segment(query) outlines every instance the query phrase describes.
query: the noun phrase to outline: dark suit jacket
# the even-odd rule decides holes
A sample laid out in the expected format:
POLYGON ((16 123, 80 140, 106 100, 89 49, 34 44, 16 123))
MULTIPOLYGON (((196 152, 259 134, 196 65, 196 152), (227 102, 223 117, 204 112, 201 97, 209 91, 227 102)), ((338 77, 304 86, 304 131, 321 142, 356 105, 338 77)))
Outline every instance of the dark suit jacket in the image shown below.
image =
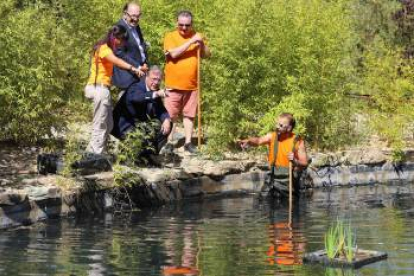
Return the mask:
MULTIPOLYGON (((135 67, 142 65, 148 61, 142 59, 140 49, 135 39, 132 34, 130 26, 122 19, 116 23, 123 26, 127 29, 128 37, 126 43, 115 51, 115 55, 120 58, 124 60, 135 67)), ((129 71, 121 69, 115 66, 114 65, 114 69, 112 78, 112 82, 115 86, 120 88, 125 89, 134 82, 140 81, 136 75, 129 71)), ((137 33, 146 56, 146 45, 142 35, 139 25, 136 28, 137 33)))
POLYGON ((114 122, 114 126, 111 134, 121 140, 129 129, 135 127, 135 122, 144 122, 156 118, 162 122, 166 119, 170 117, 163 104, 161 98, 152 99, 153 91, 147 91, 145 81, 141 81, 133 84, 128 88, 116 105, 113 112, 114 122))

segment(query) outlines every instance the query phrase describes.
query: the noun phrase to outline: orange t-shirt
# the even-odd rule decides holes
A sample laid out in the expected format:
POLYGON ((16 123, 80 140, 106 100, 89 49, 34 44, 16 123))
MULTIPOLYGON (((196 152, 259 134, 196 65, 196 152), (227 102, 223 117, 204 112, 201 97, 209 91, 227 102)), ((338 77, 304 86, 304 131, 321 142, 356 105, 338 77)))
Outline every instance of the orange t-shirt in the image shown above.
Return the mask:
POLYGON ((95 53, 93 58, 92 58, 90 75, 87 84, 103 84, 107 86, 111 86, 111 79, 113 72, 113 63, 104 58, 113 53, 112 49, 105 44, 102 44, 99 48, 95 53), (98 73, 96 76, 96 69, 98 69, 98 73))
MULTIPOLYGON (((192 91, 197 89, 197 49, 197 45, 193 44, 182 54, 178 57, 174 59, 169 55, 166 56, 165 75, 165 84, 166 88, 181 90, 192 91)), ((166 52, 172 49, 180 46, 187 42, 195 33, 193 33, 186 37, 181 36, 179 32, 176 30, 166 34, 164 40, 164 51, 166 52)))
MULTIPOLYGON (((293 145, 295 138, 295 134, 293 133, 289 133, 287 137, 279 137, 279 139, 278 144, 279 142, 276 161, 276 166, 283 167, 289 167, 289 160, 287 156, 290 151, 291 153, 293 149, 293 145)), ((276 133, 277 132, 273 132, 272 135, 271 142, 269 148, 269 154, 268 158, 269 166, 271 167, 274 162, 275 159, 274 154, 274 144, 276 133)), ((297 159, 297 151, 300 139, 300 138, 296 141, 295 148, 295 156, 297 159)))

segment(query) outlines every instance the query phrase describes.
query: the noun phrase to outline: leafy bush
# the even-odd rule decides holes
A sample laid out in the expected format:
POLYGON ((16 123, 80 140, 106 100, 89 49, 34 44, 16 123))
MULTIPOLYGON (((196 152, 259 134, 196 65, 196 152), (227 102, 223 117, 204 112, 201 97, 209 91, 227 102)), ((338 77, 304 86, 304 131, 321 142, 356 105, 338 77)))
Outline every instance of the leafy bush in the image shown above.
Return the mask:
POLYGON ((118 145, 118 163, 123 164, 134 167, 136 162, 148 162, 148 160, 140 160, 139 153, 144 152, 155 152, 153 145, 148 141, 152 141, 156 140, 157 133, 156 128, 157 130, 160 126, 159 122, 155 120, 151 121, 138 123, 133 131, 127 133, 125 140, 120 141, 118 145))
POLYGON ((361 91, 366 92, 371 98, 370 104, 366 110, 370 116, 370 122, 371 132, 380 134, 389 141, 390 145, 397 149, 401 149, 404 145, 404 130, 414 119, 414 111, 412 107, 414 102, 414 76, 411 61, 402 59, 400 51, 391 48, 379 39, 365 54, 364 63, 365 69, 361 91))
POLYGON ((22 140, 33 141, 49 133, 52 125, 58 127, 62 125, 63 121, 58 119, 60 115, 57 111, 64 105, 65 95, 69 91, 63 91, 62 79, 66 77, 67 71, 62 65, 60 57, 64 57, 63 48, 56 38, 60 34, 60 30, 55 26, 53 14, 42 13, 43 5, 34 5, 21 11, 5 15, 0 24, 3 31, 0 34, 3 50, 0 56, 0 69, 2 73, 0 77, 0 107, 3 112, 0 116, 1 134, 2 138, 12 138, 16 140, 22 140))
POLYGON ((307 132, 315 140, 320 138, 321 143, 330 144, 339 136, 340 126, 333 130, 332 125, 339 125, 348 114, 343 105, 343 94, 350 89, 350 84, 354 76, 354 70, 352 56, 355 38, 351 26, 347 6, 348 1, 296 1, 270 1, 238 3, 230 1, 226 3, 219 26, 215 26, 215 34, 222 34, 212 47, 214 56, 206 65, 206 79, 212 80, 205 96, 207 118, 213 146, 222 147, 233 138, 242 135, 257 133, 262 130, 268 131, 274 128, 275 116, 282 111, 291 111, 298 117, 300 124, 298 129, 300 133, 307 132), (253 12, 264 9, 265 13, 253 12), (238 12, 234 13, 237 4, 238 12))
MULTIPOLYGON (((149 55, 150 63, 163 65, 164 61, 162 45, 164 33, 175 28, 176 11, 183 9, 193 10, 195 29, 205 34, 213 55, 202 63, 203 125, 209 137, 208 149, 216 152, 225 148, 236 138, 266 132, 274 128, 274 118, 282 111, 292 111, 299 121, 297 132, 307 135, 307 139, 319 148, 332 148, 356 142, 352 123, 356 116, 368 117, 371 124, 367 134, 373 132, 384 136, 396 147, 405 146, 400 129, 404 129, 407 122, 413 121, 412 100, 412 65, 410 60, 401 58, 409 49, 411 16, 397 16, 403 7, 398 1, 320 0, 267 0, 263 1, 209 0, 179 2, 162 0, 142 1, 141 25, 146 41, 150 42, 149 55), (374 99, 369 103, 350 104, 348 94, 366 94, 374 99)), ((4 0, 0 8, 1 28, 0 38, 4 49, 0 54, 0 129, 0 138, 32 142, 51 134, 52 128, 60 129, 70 120, 85 120, 86 115, 90 116, 84 102, 82 90, 88 75, 90 50, 93 44, 121 17, 124 1, 70 0, 4 0)))

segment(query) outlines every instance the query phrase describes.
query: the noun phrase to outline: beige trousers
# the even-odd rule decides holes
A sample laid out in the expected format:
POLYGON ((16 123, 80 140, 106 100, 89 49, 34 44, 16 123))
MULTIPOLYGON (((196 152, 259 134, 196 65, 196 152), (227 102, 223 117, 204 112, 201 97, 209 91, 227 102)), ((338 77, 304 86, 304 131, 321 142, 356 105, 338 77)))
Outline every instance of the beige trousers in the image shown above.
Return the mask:
POLYGON ((100 84, 95 85, 87 85, 85 88, 85 97, 93 101, 94 112, 93 117, 93 122, 91 138, 87 148, 87 151, 98 154, 100 154, 104 152, 106 148, 106 144, 109 134, 113 127, 112 105, 112 101, 109 89, 105 86, 100 84))

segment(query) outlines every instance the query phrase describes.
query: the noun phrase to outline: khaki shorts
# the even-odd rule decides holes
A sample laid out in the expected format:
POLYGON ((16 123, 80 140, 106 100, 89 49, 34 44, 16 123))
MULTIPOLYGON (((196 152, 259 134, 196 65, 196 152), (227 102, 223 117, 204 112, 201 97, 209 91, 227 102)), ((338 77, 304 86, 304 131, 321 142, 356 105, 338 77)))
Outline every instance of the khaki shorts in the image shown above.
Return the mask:
POLYGON ((187 117, 192 119, 196 117, 197 110, 197 106, 198 90, 191 91, 175 90, 169 90, 168 98, 166 96, 164 103, 167 110, 170 116, 173 120, 179 117, 180 114, 182 113, 184 117, 187 117))

